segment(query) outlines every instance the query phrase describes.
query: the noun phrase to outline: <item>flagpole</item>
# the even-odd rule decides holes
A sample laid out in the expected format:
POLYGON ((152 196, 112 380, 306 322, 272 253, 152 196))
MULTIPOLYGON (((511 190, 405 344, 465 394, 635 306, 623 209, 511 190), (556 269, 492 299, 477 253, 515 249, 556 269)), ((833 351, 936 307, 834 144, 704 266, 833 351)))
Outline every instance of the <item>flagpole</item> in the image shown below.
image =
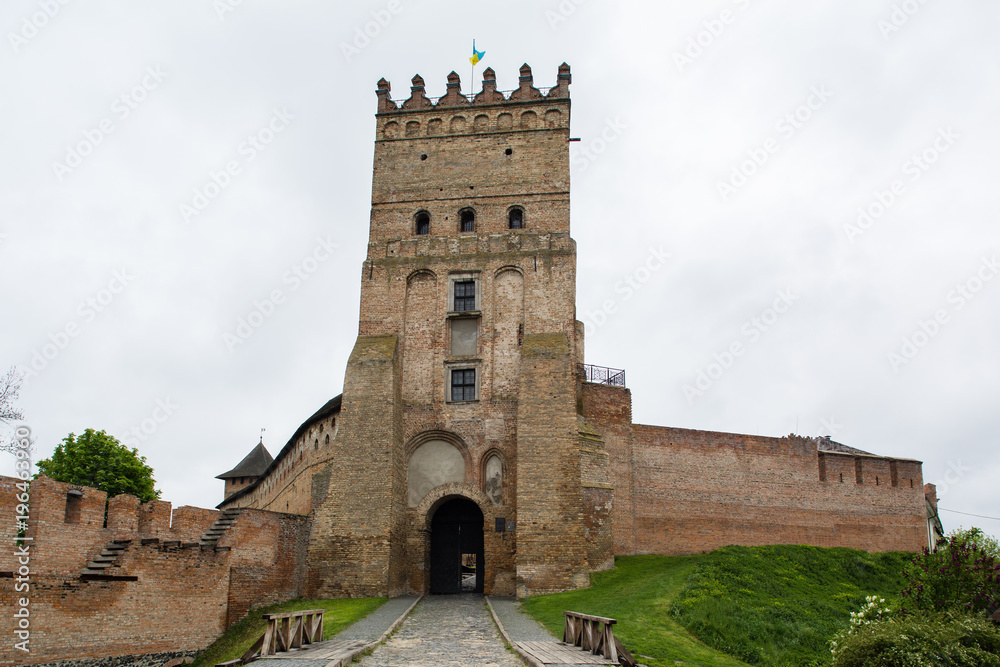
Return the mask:
MULTIPOLYGON (((470 75, 470 80, 469 84, 470 88, 470 96, 474 95, 474 72, 475 64, 474 59, 470 59, 471 66, 470 75)), ((475 40, 474 38, 473 47, 473 53, 475 53, 475 40)))

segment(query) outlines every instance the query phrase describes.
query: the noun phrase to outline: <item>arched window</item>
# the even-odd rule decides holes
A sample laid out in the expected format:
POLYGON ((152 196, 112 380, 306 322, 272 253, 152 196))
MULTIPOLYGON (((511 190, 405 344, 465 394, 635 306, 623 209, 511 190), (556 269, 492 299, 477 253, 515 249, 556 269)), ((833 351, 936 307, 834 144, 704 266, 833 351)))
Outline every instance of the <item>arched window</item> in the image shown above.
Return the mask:
POLYGON ((486 459, 483 470, 483 488, 484 492, 495 505, 502 505, 503 499, 503 462, 497 454, 492 454, 486 459))
POLYGON ((508 213, 509 229, 522 229, 524 225, 524 211, 519 207, 512 207, 508 213))
POLYGON ((460 213, 460 232, 475 232, 475 215, 473 209, 463 209, 460 213))
POLYGON ((415 219, 415 229, 417 235, 425 235, 429 234, 430 226, 430 215, 425 211, 421 211, 416 214, 415 219))

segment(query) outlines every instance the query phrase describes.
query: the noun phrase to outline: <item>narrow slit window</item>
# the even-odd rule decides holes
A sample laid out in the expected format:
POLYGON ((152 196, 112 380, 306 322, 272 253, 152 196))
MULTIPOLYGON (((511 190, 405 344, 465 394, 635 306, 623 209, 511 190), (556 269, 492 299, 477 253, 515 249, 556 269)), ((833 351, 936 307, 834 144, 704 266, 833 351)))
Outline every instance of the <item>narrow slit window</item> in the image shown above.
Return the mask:
POLYGON ((460 212, 460 232, 471 232, 475 231, 475 215, 473 211, 469 209, 466 209, 460 212))
POLYGON ((71 490, 67 492, 64 523, 71 524, 80 524, 82 499, 82 493, 78 490, 71 490))
POLYGON ((475 400, 476 369, 461 369, 459 370, 452 370, 451 395, 451 401, 470 401, 475 400))
POLYGON ((510 209, 509 216, 509 229, 523 229, 523 216, 524 218, 523 210, 519 208, 510 209))
POLYGON ((419 212, 416 217, 416 235, 425 235, 429 234, 430 224, 430 216, 425 212, 419 212))

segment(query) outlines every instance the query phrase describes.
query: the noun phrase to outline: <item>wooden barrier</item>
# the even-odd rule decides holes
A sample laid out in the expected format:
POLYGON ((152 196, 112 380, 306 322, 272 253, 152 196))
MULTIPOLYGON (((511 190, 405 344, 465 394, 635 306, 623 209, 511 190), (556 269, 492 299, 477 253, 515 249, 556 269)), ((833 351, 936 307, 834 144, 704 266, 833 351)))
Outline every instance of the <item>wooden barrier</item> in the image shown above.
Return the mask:
POLYGON ((615 663, 619 663, 628 667, 635 667, 636 662, 618 639, 614 636, 613 629, 616 620, 611 618, 595 616, 569 611, 564 611, 565 619, 563 642, 583 649, 595 655, 601 655, 615 663))
POLYGON ((217 667, 231 667, 248 663, 260 657, 269 656, 295 649, 323 640, 323 617, 325 609, 308 610, 268 614, 262 616, 268 623, 263 635, 238 659, 219 664, 217 667))

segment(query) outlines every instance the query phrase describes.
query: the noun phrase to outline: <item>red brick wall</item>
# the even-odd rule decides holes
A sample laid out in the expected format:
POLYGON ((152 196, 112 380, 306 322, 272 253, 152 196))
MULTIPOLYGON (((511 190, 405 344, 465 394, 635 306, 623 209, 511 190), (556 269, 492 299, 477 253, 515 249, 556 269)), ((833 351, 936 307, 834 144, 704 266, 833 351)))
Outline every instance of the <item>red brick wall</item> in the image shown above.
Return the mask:
POLYGON ((581 495, 583 515, 584 538, 587 546, 587 557, 589 569, 595 571, 608 569, 614 566, 613 529, 613 507, 615 491, 610 482, 609 458, 600 434, 589 421, 578 415, 581 495))
POLYGON ((173 510, 171 526, 171 539, 186 542, 196 542, 212 525, 221 513, 217 510, 200 508, 188 506, 182 506, 173 510))
POLYGON ((517 494, 518 517, 517 540, 517 596, 589 586, 587 548, 584 533, 580 470, 579 428, 576 415, 576 371, 570 340, 561 333, 525 335, 520 373, 520 400, 518 410, 518 455, 519 463, 517 494))
POLYGON ((91 488, 60 483, 45 477, 32 481, 30 488, 30 517, 27 535, 34 538, 33 548, 32 569, 41 575, 58 574, 82 569, 86 564, 88 558, 96 555, 113 538, 111 532, 103 527, 104 521, 106 493, 91 488), (66 523, 67 494, 69 490, 81 491, 79 523, 66 523))
MULTIPOLYGON (((0 645, 0 664, 31 664, 61 659, 134 655, 199 650, 208 645, 231 623, 253 606, 286 600, 302 594, 306 577, 305 551, 308 533, 308 518, 246 509, 219 541, 220 550, 202 549, 196 543, 218 517, 218 511, 183 506, 174 513, 175 527, 169 526, 170 503, 159 501, 143 504, 129 495, 110 499, 107 528, 103 527, 105 493, 90 488, 68 485, 42 477, 30 484, 30 516, 27 533, 30 556, 30 589, 16 592, 16 579, 0 577, 0 635, 12 639, 18 599, 26 596, 30 602, 30 655, 15 652, 9 640, 0 645), (137 578, 133 581, 89 581, 80 579, 80 571, 113 540, 131 540, 108 573, 137 578), (66 523, 67 491, 81 491, 79 523, 66 523), (163 545, 180 541, 187 546, 163 545)), ((13 519, 16 500, 13 490, 16 479, 0 477, 0 511, 13 519)), ((16 570, 12 534, 0 554, 0 573, 16 570)))
POLYGON ((219 542, 219 547, 232 547, 231 568, 229 581, 227 627, 238 621, 252 608, 288 600, 304 595, 307 578, 306 553, 311 520, 306 517, 249 509, 244 509, 231 529, 225 532, 219 542))
POLYGON ((918 461, 895 460, 897 486, 891 485, 893 461, 878 457, 823 453, 827 481, 820 481, 820 458, 813 440, 799 437, 775 438, 635 425, 635 450, 637 550, 641 552, 682 554, 707 551, 730 544, 740 545, 794 543, 858 548, 872 551, 919 550, 925 542, 924 501, 918 461))
POLYGON ((18 496, 23 492, 15 486, 22 481, 16 478, 0 476, 0 510, 7 513, 0 517, 0 554, 0 572, 15 571, 18 567, 17 559, 14 554, 14 540, 18 533, 17 523, 15 519, 18 502, 18 496))
POLYGON ((601 434, 608 457, 609 482, 614 489, 615 506, 613 528, 613 547, 616 554, 630 554, 636 552, 633 495, 633 439, 630 389, 591 383, 581 383, 580 402, 583 415, 601 434))
POLYGON ((391 594, 396 586, 405 590, 405 465, 402 461, 400 378, 397 338, 393 336, 360 336, 351 355, 346 374, 340 422, 340 443, 331 453, 333 466, 326 500, 314 510, 313 530, 308 549, 310 569, 310 594, 320 596, 358 596, 391 594), (390 570, 399 581, 390 581, 390 570))
POLYGON ((59 659, 120 656, 201 649, 211 643, 224 628, 228 582, 228 554, 224 552, 203 552, 199 549, 164 550, 158 545, 131 545, 120 558, 120 571, 138 577, 138 581, 82 581, 70 575, 36 575, 29 591, 31 621, 30 654, 13 651, 10 639, 13 635, 11 610, 15 596, 13 579, 0 579, 0 632, 5 639, 0 648, 0 664, 33 664, 59 659))

